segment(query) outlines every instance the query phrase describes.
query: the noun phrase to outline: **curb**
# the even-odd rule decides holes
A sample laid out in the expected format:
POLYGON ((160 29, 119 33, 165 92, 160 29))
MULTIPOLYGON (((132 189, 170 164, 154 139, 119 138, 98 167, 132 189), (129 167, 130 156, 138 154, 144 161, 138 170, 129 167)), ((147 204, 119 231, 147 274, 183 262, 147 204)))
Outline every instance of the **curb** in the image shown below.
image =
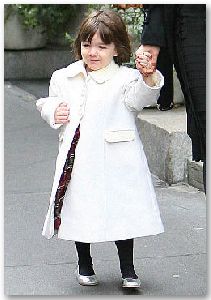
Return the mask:
POLYGON ((203 191, 203 186, 202 163, 195 163, 192 159, 192 145, 191 140, 186 131, 186 116, 185 107, 179 107, 167 112, 160 112, 155 109, 149 109, 138 115, 137 122, 137 128, 141 137, 151 173, 157 176, 168 184, 170 185, 184 182, 203 191))

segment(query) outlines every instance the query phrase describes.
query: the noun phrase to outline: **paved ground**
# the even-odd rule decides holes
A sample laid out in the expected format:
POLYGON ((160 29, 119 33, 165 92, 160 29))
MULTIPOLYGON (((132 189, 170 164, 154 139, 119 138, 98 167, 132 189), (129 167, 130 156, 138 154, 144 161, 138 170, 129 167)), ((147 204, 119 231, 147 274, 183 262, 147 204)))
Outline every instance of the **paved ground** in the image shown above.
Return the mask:
MULTIPOLYGON (((76 264, 76 256, 73 242, 62 241, 55 238, 48 240, 41 236, 41 232, 48 205, 48 200, 53 178, 55 160, 57 153, 57 142, 58 132, 50 128, 41 118, 35 107, 35 97, 16 86, 6 82, 5 87, 5 234, 5 266, 4 283, 6 295, 64 295, 68 296, 95 295, 131 295, 154 296, 206 296, 207 276, 206 235, 206 200, 203 193, 185 184, 176 185, 171 187, 167 186, 154 177, 154 182, 165 228, 165 233, 159 236, 142 238, 135 241, 135 262, 136 270, 142 281, 141 289, 134 291, 126 291, 122 290, 116 249, 113 243, 106 243, 94 244, 92 248, 95 269, 100 281, 99 287, 82 287, 77 284, 74 275, 76 264)), ((29 83, 26 89, 38 97, 47 93, 46 84, 29 83)))

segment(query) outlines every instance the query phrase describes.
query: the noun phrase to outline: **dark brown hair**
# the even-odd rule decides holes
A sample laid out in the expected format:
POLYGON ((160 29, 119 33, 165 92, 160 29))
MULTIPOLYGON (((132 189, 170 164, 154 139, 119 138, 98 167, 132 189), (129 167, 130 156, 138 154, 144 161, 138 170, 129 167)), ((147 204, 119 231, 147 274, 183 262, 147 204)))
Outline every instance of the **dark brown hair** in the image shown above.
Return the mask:
POLYGON ((115 62, 120 65, 125 62, 129 62, 131 54, 131 49, 129 37, 126 28, 126 26, 121 17, 115 12, 111 10, 101 10, 93 12, 85 18, 80 27, 79 32, 76 38, 74 45, 74 50, 76 59, 82 59, 81 52, 81 43, 86 41, 91 42, 92 39, 95 33, 98 31, 102 40, 105 44, 109 44, 113 42, 117 51, 118 55, 117 57, 114 57, 115 62))

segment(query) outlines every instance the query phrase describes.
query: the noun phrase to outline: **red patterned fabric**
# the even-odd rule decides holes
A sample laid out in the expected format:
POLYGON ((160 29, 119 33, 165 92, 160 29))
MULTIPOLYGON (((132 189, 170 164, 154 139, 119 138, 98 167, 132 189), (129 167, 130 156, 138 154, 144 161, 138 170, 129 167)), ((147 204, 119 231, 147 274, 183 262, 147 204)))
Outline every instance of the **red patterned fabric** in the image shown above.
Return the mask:
POLYGON ((65 164, 63 168, 63 172, 60 178, 59 183, 55 197, 54 208, 54 230, 58 230, 61 223, 61 216, 60 218, 61 210, 63 205, 63 201, 67 187, 71 179, 71 175, 73 167, 75 156, 75 151, 78 141, 80 137, 80 125, 79 125, 76 130, 71 145, 70 149, 68 152, 65 164))

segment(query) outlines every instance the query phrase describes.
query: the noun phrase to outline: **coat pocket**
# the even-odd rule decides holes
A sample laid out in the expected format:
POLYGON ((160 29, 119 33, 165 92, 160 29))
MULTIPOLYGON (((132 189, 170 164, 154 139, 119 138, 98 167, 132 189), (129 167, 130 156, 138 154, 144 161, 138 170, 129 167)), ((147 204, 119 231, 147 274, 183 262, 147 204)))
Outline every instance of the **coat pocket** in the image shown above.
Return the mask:
POLYGON ((108 143, 122 142, 126 142, 133 141, 135 138, 135 131, 133 130, 118 130, 114 131, 109 131, 105 132, 105 141, 110 142, 108 143))

